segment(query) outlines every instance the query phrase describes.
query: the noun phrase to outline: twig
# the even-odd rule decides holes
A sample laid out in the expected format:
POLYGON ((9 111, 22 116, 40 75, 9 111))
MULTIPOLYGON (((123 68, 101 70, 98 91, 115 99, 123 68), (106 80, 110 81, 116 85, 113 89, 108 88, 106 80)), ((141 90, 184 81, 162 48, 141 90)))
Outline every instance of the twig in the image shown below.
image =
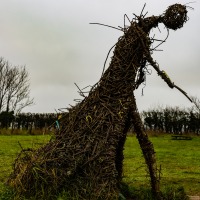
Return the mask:
POLYGON ((88 24, 96 25, 100 25, 104 26, 115 29, 121 31, 123 31, 121 29, 108 25, 107 25, 100 23, 90 23, 88 24))
POLYGON ((76 83, 74 83, 79 90, 81 96, 85 97, 84 93, 82 91, 76 83))
POLYGON ((194 103, 190 97, 188 96, 186 92, 176 85, 174 84, 175 89, 176 88, 183 94, 190 100, 190 102, 194 103))
POLYGON ((102 73, 101 78, 103 76, 105 69, 106 63, 108 59, 109 55, 111 51, 116 45, 115 43, 110 49, 108 53, 107 54, 106 58, 104 62, 102 73))
POLYGON ((146 5, 146 3, 145 3, 140 14, 140 17, 142 17, 142 14, 146 5))

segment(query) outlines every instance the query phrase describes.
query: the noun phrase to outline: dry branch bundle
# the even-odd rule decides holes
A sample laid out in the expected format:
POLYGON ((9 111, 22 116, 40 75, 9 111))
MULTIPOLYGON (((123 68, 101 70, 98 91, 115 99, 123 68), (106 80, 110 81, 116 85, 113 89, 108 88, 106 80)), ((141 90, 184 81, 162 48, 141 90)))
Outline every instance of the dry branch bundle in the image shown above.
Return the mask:
POLYGON ((179 4, 175 4, 171 6, 169 6, 169 7, 166 11, 164 15, 164 19, 163 22, 165 25, 167 27, 171 29, 176 30, 184 26, 182 25, 188 20, 187 17, 187 13, 186 6, 179 4))
MULTIPOLYGON (((126 137, 128 131, 133 124, 140 144, 150 172, 152 188, 155 192, 159 192, 159 183, 157 178, 156 169, 155 153, 152 145, 143 129, 142 123, 137 110, 135 98, 133 92, 143 81, 144 72, 142 70, 148 62, 152 63, 151 54, 151 39, 148 34, 152 28, 157 27, 159 22, 164 22, 167 27, 175 29, 181 27, 176 21, 174 26, 174 20, 170 17, 176 15, 181 23, 186 21, 185 15, 181 15, 184 6, 177 4, 171 11, 167 10, 163 16, 145 18, 142 14, 132 21, 129 27, 123 29, 125 35, 121 36, 115 46, 114 52, 109 67, 105 72, 97 84, 92 87, 87 97, 75 106, 69 109, 68 113, 63 114, 59 120, 60 128, 55 134, 55 138, 44 146, 36 150, 23 150, 15 161, 14 170, 8 182, 16 190, 16 194, 39 199, 54 199, 54 195, 65 190, 71 199, 75 198, 82 199, 117 199, 120 191, 120 183, 122 179, 123 167, 123 150, 126 137)), ((162 78, 166 81, 170 81, 163 74, 162 78)), ((159 71, 158 65, 154 64, 157 69, 159 71)))

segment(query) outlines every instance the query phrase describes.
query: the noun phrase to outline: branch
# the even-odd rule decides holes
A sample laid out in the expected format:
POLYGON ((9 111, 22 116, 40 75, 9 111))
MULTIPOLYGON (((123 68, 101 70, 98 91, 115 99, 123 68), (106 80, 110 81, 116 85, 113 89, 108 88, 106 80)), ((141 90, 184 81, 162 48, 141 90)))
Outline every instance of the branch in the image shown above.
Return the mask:
POLYGON ((83 97, 85 98, 86 96, 85 97, 84 93, 79 87, 76 83, 74 83, 78 89, 79 90, 79 94, 83 97))
POLYGON ((147 60, 153 67, 157 72, 159 76, 161 76, 162 79, 167 83, 169 87, 173 89, 174 88, 178 89, 181 93, 187 97, 190 101, 191 102, 193 103, 192 99, 188 96, 186 92, 172 82, 171 80, 164 70, 161 71, 159 68, 159 66, 152 58, 149 53, 145 55, 149 55, 147 56, 147 60))
POLYGON ((174 87, 177 89, 183 94, 190 100, 190 102, 194 103, 192 99, 188 96, 186 92, 176 85, 174 83, 174 87))
POLYGON ((119 28, 118 28, 108 25, 107 25, 100 23, 90 23, 88 24, 96 25, 100 25, 104 26, 115 29, 121 31, 123 30, 119 28))

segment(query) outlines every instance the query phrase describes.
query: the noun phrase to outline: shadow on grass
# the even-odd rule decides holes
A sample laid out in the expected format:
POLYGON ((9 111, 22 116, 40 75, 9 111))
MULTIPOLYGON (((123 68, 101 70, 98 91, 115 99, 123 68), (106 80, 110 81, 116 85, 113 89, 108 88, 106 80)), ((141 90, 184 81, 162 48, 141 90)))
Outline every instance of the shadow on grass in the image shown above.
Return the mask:
MULTIPOLYGON (((152 193, 150 188, 137 188, 129 187, 126 183, 122 183, 121 186, 122 195, 121 196, 119 199, 120 200, 155 200, 155 198, 152 193)), ((167 186, 163 188, 160 195, 162 200, 187 200, 189 199, 185 192, 184 188, 181 186, 173 187, 175 186, 167 186)))
MULTIPOLYGON (((119 200, 155 200, 155 199, 151 192, 150 188, 137 188, 129 187, 127 184, 123 183, 121 185, 121 192, 119 195, 119 200)), ((184 188, 182 187, 167 186, 161 190, 161 196, 162 200, 187 200, 189 199, 185 192, 184 188)), ((4 186, 0 188, 0 200, 14 200, 16 199, 14 195, 14 193, 12 189, 5 186, 4 186)), ((56 199, 59 200, 65 200, 69 199, 66 194, 66 192, 64 192, 56 199)), ((23 197, 19 199, 22 200, 26 200, 23 197)))

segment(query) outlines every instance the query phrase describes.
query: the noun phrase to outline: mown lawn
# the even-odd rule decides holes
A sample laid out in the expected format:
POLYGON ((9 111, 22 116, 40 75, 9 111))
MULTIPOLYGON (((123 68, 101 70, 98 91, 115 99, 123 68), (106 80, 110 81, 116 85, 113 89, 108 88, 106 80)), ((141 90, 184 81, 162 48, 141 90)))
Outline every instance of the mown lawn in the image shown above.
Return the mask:
POLYGON ((23 148, 35 148, 49 141, 50 137, 51 136, 46 135, 34 136, 25 135, 27 136, 22 135, 4 136, 1 135, 0 138, 0 191, 1 193, 1 188, 3 188, 3 183, 4 183, 11 172, 12 170, 12 165, 17 155, 21 150, 21 146, 23 148))
MULTIPOLYGON (((153 142, 156 153, 157 161, 159 169, 161 165, 161 186, 163 187, 171 185, 175 187, 179 186, 183 186, 187 194, 192 195, 200 195, 200 137, 195 137, 191 140, 171 140, 171 135, 165 135, 157 137, 150 137, 150 140, 153 142)), ((126 144, 124 152, 125 156, 124 165, 124 181, 131 186, 135 187, 149 187, 149 179, 147 175, 147 169, 137 140, 135 136, 127 138, 126 144)))
MULTIPOLYGON (((156 153, 159 168, 161 165, 161 183, 162 187, 169 185, 176 187, 179 186, 183 186, 185 189, 187 194, 192 195, 200 195, 200 137, 193 137, 193 140, 171 140, 171 135, 164 135, 157 137, 150 137, 150 138, 154 145, 156 153)), ((47 142, 50 138, 50 136, 0 136, 0 193, 3 186, 3 184, 6 180, 12 170, 12 165, 17 155, 21 149, 20 144, 23 148, 32 147, 36 147, 41 145, 47 142)), ((135 136, 128 136, 127 139, 124 152, 125 156, 124 165, 124 182, 128 183, 128 185, 137 188, 143 187, 147 188, 151 186, 149 186, 149 180, 145 163, 137 140, 135 136)))

